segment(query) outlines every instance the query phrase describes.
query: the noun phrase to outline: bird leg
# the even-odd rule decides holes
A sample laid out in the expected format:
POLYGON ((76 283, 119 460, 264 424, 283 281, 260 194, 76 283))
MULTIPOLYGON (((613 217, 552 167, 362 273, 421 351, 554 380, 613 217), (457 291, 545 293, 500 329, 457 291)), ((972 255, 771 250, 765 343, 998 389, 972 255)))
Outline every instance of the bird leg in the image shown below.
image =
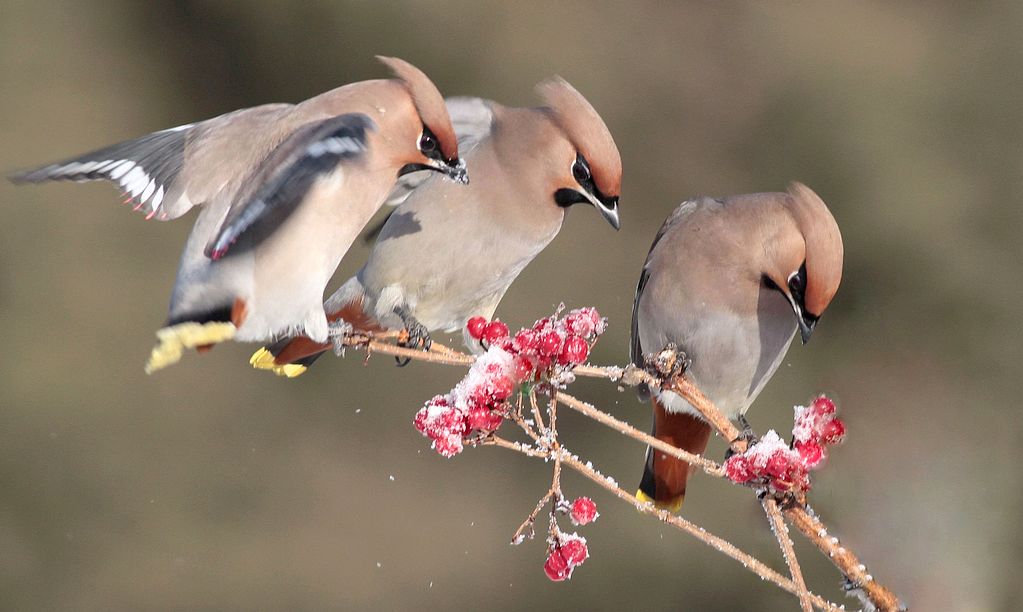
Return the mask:
MULTIPOLYGON (((404 325, 404 330, 399 334, 398 345, 403 347, 412 348, 421 348, 428 352, 433 344, 428 329, 414 317, 407 305, 402 305, 395 308, 393 312, 401 319, 404 325)), ((399 367, 407 365, 411 360, 411 358, 406 358, 394 357, 399 367)))
POLYGON ((349 323, 342 319, 337 319, 328 323, 328 338, 332 344, 335 355, 339 357, 344 357, 346 348, 344 342, 345 338, 353 332, 353 326, 349 323))
MULTIPOLYGON (((742 431, 736 439, 732 441, 733 443, 740 440, 745 440, 747 449, 758 441, 754 433, 753 428, 742 412, 737 417, 738 422, 742 427, 742 431)), ((735 452, 730 444, 726 450, 725 458, 726 462, 735 452)))
POLYGON ((688 370, 692 363, 684 351, 679 350, 675 343, 668 343, 660 352, 648 354, 644 357, 644 368, 653 375, 659 378, 666 384, 676 377, 680 377, 688 370))

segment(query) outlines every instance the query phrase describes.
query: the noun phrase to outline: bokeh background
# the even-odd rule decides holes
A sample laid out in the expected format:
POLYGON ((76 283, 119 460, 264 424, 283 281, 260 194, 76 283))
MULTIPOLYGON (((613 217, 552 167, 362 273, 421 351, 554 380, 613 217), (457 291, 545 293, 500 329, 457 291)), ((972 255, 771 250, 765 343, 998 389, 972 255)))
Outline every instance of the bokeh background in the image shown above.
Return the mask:
MULTIPOLYGON (((1020 329, 1023 160, 1023 3, 884 3, 444 2, 4 2, 0 12, 0 167, 10 171, 230 110, 272 101, 297 101, 346 82, 386 75, 373 54, 396 54, 421 66, 447 94, 483 95, 512 105, 534 105, 533 84, 555 73, 565 76, 590 98, 614 132, 625 163, 622 232, 614 234, 592 210, 572 209, 561 234, 513 286, 497 313, 513 325, 530 323, 559 303, 597 306, 613 323, 593 358, 600 363, 625 362, 633 285, 655 230, 677 203, 691 195, 780 190, 793 178, 808 183, 827 200, 843 230, 847 255, 844 284, 809 346, 795 346, 751 413, 755 427, 789 429, 792 406, 823 390, 838 396, 851 434, 817 478, 814 506, 875 573, 917 610, 1018 610, 1023 558, 1023 481, 1018 386, 1023 376, 1020 329)), ((793 610, 797 602, 725 558, 569 475, 565 492, 594 496, 603 517, 585 531, 593 556, 568 584, 552 584, 542 575, 543 542, 508 547, 510 535, 548 485, 549 467, 503 451, 482 448, 445 461, 414 431, 410 419, 422 401, 457 381, 458 370, 418 363, 398 371, 390 358, 327 360, 292 382, 249 369, 250 346, 229 345, 148 378, 141 369, 164 313, 188 221, 149 223, 119 207, 114 189, 101 184, 17 188, 1 183, 0 203, 0 608, 12 610, 215 609, 596 609, 793 610)), ((696 476, 684 514, 781 568, 781 561, 754 500, 742 490, 696 476)), ((643 448, 570 414, 563 417, 566 443, 630 488, 639 477, 643 448)), ((639 426, 648 427, 649 411, 630 394, 583 380, 575 392, 639 426)), ((800 546, 809 581, 817 591, 838 599, 839 577, 827 561, 800 546)), ((351 251, 335 281, 346 279, 367 254, 363 245, 351 251)))

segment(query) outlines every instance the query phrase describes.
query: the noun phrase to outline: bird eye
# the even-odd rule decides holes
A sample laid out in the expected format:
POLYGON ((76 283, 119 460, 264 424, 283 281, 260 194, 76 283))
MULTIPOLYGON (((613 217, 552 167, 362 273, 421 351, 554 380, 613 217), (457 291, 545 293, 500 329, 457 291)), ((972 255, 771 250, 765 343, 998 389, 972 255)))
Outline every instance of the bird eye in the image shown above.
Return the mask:
POLYGON ((572 170, 574 178, 581 183, 590 180, 591 174, 586 162, 581 158, 577 158, 573 165, 572 170))
POLYGON ((425 154, 433 152, 437 149, 437 142, 434 136, 425 129, 419 141, 419 150, 425 154))

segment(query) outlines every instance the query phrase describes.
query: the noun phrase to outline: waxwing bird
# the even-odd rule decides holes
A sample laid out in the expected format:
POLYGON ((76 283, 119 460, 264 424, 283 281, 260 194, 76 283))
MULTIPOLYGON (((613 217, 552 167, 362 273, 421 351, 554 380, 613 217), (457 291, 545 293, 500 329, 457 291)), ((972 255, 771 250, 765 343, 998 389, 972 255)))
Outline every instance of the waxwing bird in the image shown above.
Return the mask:
POLYGON ((237 111, 207 120, 159 132, 11 177, 16 182, 107 180, 118 184, 125 192, 126 201, 149 218, 174 219, 195 206, 202 207, 181 258, 167 318, 146 367, 148 373, 178 361, 185 348, 203 349, 225 340, 266 341, 297 331, 318 341, 327 341, 330 331, 322 303, 324 289, 344 254, 384 200, 399 176, 422 168, 441 172, 460 184, 468 180, 442 96, 426 75, 402 59, 380 57, 397 78, 351 83, 297 104, 271 104, 237 111))
MULTIPOLYGON (((644 266, 635 297, 632 322, 631 359, 641 366, 647 356, 673 344, 691 361, 686 374, 729 418, 741 418, 780 364, 797 329, 805 345, 836 292, 842 275, 843 245, 838 226, 823 201, 806 186, 794 182, 785 193, 766 193, 734 196, 718 199, 704 197, 684 202, 669 217, 656 236, 644 266)), ((655 437, 697 455, 704 452, 712 429, 689 403, 675 393, 656 389, 641 389, 641 396, 652 396, 655 437)), ((676 511, 683 502, 690 465, 649 448, 637 497, 676 511)))
MULTIPOLYGON (((479 98, 449 98, 448 109, 473 178, 471 185, 455 190, 447 182, 410 174, 392 196, 401 202, 384 225, 365 266, 327 301, 325 308, 330 318, 342 318, 361 330, 404 329, 428 348, 430 330, 464 331, 467 319, 477 315, 490 318, 515 277, 559 234, 567 209, 577 203, 592 205, 614 229, 619 227, 618 203, 621 181, 621 157, 607 126, 586 99, 563 79, 552 79, 537 87, 545 106, 537 108, 511 108, 479 98)), ((301 373, 329 345, 301 337, 278 343, 253 355, 252 365, 292 377, 301 373)), ((479 345, 466 335, 469 348, 479 345)))

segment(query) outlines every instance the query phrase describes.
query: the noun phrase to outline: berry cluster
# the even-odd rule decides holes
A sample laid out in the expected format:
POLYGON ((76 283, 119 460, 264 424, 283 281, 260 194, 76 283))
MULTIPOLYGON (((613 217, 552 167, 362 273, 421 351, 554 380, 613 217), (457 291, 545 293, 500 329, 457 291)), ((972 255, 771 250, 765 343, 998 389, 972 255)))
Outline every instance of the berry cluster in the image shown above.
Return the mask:
POLYGON ((482 317, 472 317, 466 324, 470 336, 484 344, 488 349, 471 367, 466 377, 448 394, 434 397, 416 414, 414 422, 416 429, 432 440, 434 450, 447 458, 462 452, 464 439, 473 432, 488 433, 498 429, 505 415, 504 403, 520 384, 536 380, 556 367, 571 367, 585 362, 593 343, 606 327, 605 321, 594 308, 579 308, 562 317, 556 314, 538 321, 530 328, 522 329, 512 337, 506 324, 498 320, 488 321, 482 317))
POLYGON ((548 551, 548 556, 544 566, 544 571, 549 579, 556 582, 563 581, 570 578, 575 568, 583 563, 589 556, 585 538, 574 533, 570 535, 560 535, 558 539, 552 543, 548 551))
POLYGON ((760 481, 776 492, 807 491, 810 487, 809 469, 819 468, 827 457, 827 447, 841 442, 845 435, 845 424, 835 416, 836 406, 832 400, 823 395, 814 399, 808 407, 796 405, 792 445, 787 445, 773 429, 743 453, 734 455, 725 462, 725 469, 727 477, 737 483, 760 481))

